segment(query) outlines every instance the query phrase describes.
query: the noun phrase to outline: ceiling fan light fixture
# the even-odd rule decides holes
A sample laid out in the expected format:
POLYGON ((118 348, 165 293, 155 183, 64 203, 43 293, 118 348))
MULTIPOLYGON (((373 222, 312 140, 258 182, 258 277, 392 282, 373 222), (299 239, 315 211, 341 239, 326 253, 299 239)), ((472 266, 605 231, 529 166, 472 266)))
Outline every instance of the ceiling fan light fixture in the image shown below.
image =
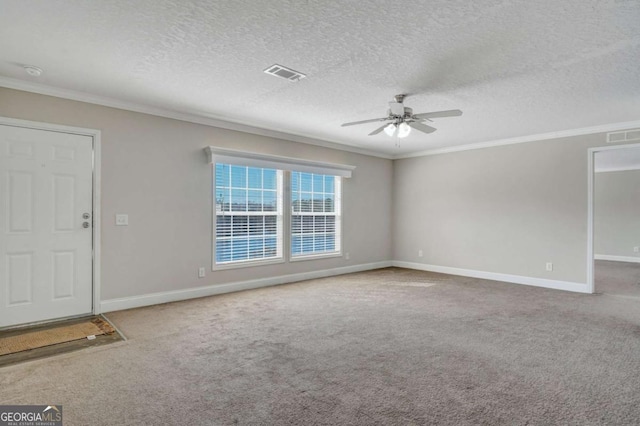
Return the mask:
POLYGON ((399 138, 403 138, 407 137, 410 133, 411 132, 411 128, 406 122, 402 122, 398 127, 398 136, 399 138))
POLYGON ((384 128, 384 132, 389 136, 392 137, 394 134, 396 130, 396 125, 393 123, 391 123, 384 128))

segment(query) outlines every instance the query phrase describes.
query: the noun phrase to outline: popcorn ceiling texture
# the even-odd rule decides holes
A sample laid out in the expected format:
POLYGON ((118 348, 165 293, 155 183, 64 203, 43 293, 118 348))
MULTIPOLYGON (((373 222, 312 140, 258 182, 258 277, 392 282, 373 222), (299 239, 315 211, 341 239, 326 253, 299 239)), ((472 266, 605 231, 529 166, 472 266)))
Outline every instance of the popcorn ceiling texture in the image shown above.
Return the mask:
POLYGON ((96 2, 79 1, 49 2, 28 0, 3 3, 0 19, 0 75, 83 92, 337 142, 393 154, 635 120, 640 109, 640 74, 637 61, 640 53, 640 0, 541 0, 532 2, 487 0, 405 0, 392 2, 336 0, 319 2, 238 0, 233 2, 151 0, 96 2), (387 102, 400 92, 412 95, 404 102, 418 112, 457 108, 464 110, 463 117, 436 120, 437 132, 426 136, 415 132, 398 147, 383 134, 373 137, 366 136, 377 124, 340 128, 342 122, 386 116, 387 102), (296 84, 261 73, 274 62, 308 74, 308 78, 296 84), (35 64, 46 71, 38 80, 25 74, 21 64, 35 64))

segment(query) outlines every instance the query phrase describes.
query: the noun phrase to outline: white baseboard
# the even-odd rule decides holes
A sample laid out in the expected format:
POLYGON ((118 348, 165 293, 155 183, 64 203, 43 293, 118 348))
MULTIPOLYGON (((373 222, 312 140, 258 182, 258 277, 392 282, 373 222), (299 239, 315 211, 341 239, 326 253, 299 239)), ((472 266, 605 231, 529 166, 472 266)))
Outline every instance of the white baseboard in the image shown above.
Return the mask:
MULTIPOLYGON (((394 266, 398 267, 492 280, 582 293, 588 293, 587 284, 497 273, 401 261, 384 261, 375 263, 363 264, 317 271, 222 284, 187 289, 105 300, 100 303, 100 312, 102 313, 153 305, 227 293, 271 286, 295 282, 370 270, 394 266)), ((637 262, 640 262, 639 258, 629 258, 637 262)), ((605 256, 607 260, 618 260, 605 256)))
POLYGON ((101 312, 109 312, 146 306, 208 296, 277 285, 344 274, 388 267, 392 266, 392 262, 387 261, 356 265, 331 269, 273 277, 194 288, 189 289, 164 292, 106 300, 100 302, 101 312))
POLYGON ((471 277, 533 286, 583 293, 589 293, 587 284, 581 283, 553 280, 523 276, 472 270, 458 268, 417 263, 400 261, 392 261, 392 265, 398 267, 441 273, 471 277))
POLYGON ((621 256, 609 255, 595 254, 594 257, 595 260, 599 260, 614 261, 621 262, 640 263, 640 257, 621 256))

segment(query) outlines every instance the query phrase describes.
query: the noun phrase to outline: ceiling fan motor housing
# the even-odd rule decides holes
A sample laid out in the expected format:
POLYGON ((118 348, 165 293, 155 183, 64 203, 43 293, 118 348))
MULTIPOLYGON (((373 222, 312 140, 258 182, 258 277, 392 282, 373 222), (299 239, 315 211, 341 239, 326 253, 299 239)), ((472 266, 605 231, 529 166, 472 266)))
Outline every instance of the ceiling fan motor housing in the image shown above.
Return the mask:
POLYGON ((391 102, 389 104, 390 107, 388 113, 390 119, 410 119, 413 113, 412 108, 406 107, 401 103, 391 102))
POLYGON ((407 110, 412 111, 410 108, 404 107, 404 103, 394 102, 389 102, 389 115, 394 116, 403 116, 406 114, 407 110))

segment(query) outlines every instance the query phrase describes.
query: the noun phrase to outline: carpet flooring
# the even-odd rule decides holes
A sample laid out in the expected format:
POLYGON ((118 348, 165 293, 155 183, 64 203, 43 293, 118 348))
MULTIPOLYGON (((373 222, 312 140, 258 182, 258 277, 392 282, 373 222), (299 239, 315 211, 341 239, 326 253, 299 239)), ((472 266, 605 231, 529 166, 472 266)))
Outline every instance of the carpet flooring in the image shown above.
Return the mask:
POLYGON ((504 283, 394 268, 390 268, 107 314, 108 318, 128 337, 127 341, 0 369, 0 404, 63 404, 66 425, 158 424, 239 425, 609 425, 640 425, 640 304, 634 299, 603 295, 585 295, 504 283))
POLYGON ((633 263, 596 260, 595 263, 595 291, 599 293, 640 298, 640 263, 633 263))

